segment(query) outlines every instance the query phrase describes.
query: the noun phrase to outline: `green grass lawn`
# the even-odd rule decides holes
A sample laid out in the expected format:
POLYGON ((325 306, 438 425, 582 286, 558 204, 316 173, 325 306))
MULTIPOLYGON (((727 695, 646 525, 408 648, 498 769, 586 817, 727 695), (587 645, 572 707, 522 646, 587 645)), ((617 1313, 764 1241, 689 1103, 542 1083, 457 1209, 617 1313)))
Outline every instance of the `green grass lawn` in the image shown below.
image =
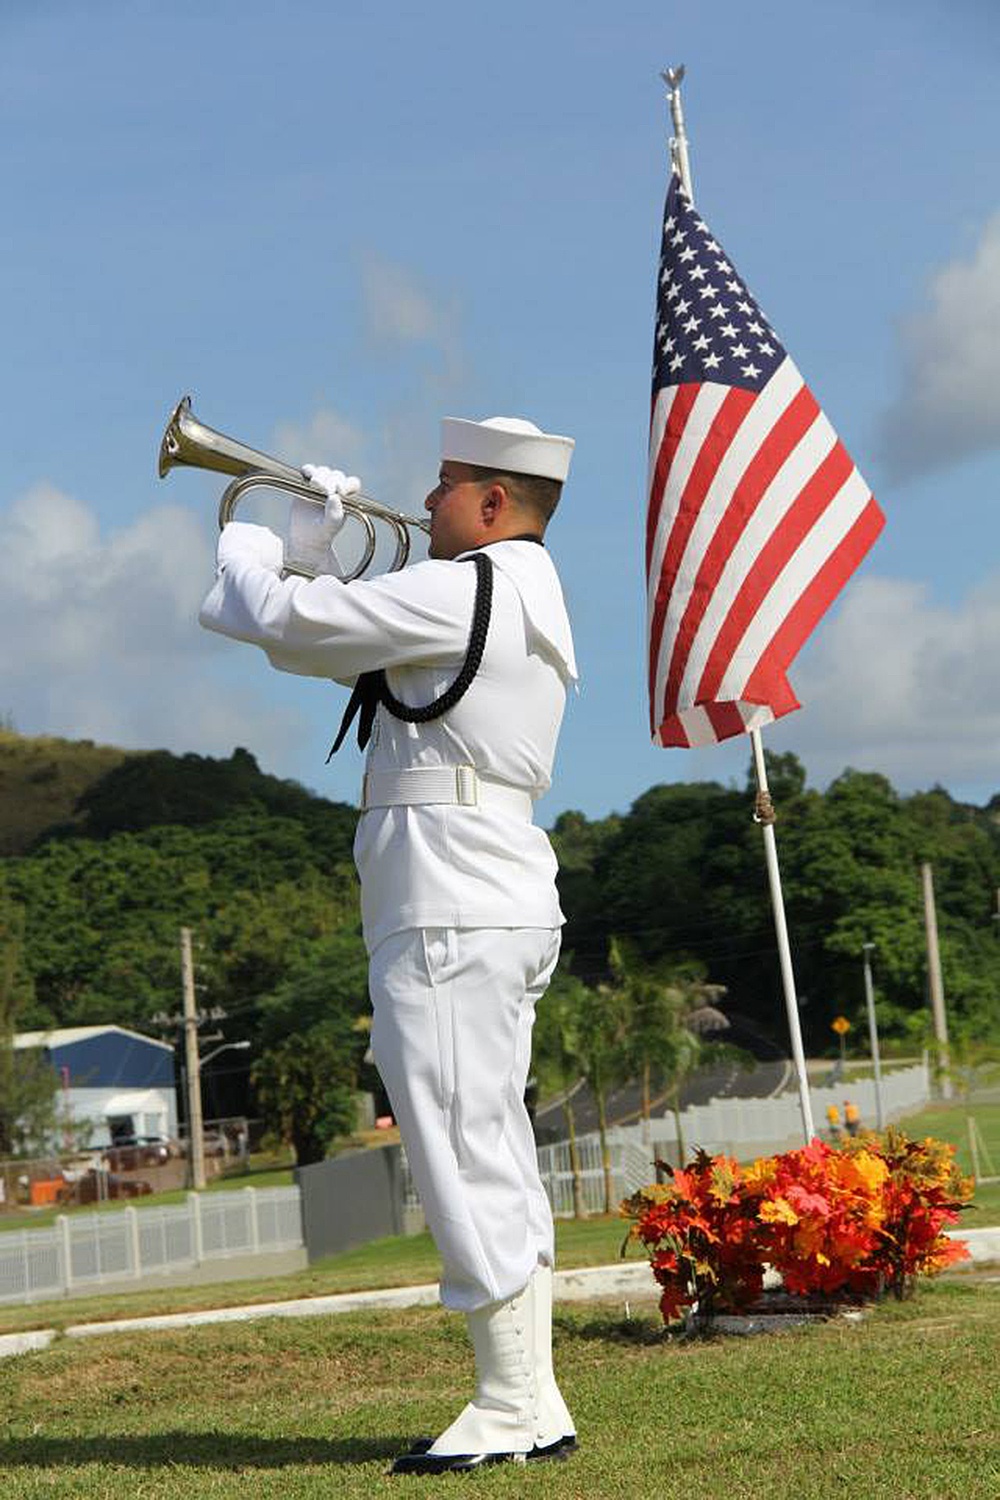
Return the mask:
MULTIPOLYGON (((957 1147, 956 1159, 963 1172, 972 1173, 972 1166, 967 1121, 970 1113, 975 1120, 987 1151, 1000 1175, 1000 1104, 977 1104, 969 1106, 960 1102, 948 1104, 934 1104, 900 1122, 901 1127, 914 1138, 929 1136, 950 1142, 957 1147)), ((1000 1183, 977 1183, 973 1204, 962 1217, 962 1227, 969 1228, 1000 1224, 1000 1183)), ((981 1170, 986 1176, 986 1164, 981 1162, 981 1170)))
POLYGON ((625 1323, 621 1306, 600 1303, 556 1309, 556 1368, 580 1430, 581 1450, 566 1463, 500 1468, 450 1480, 389 1479, 386 1463, 416 1435, 441 1429, 470 1395, 471 1359, 461 1319, 436 1308, 250 1324, 70 1341, 0 1364, 0 1483, 5 1500, 55 1496, 162 1499, 252 1496, 257 1500, 443 1493, 449 1485, 484 1496, 535 1496, 561 1500, 883 1500, 996 1500, 1000 1487, 995 1358, 1000 1338, 1000 1284, 966 1277, 926 1287, 909 1303, 879 1306, 859 1326, 837 1322, 776 1335, 689 1343, 665 1339, 651 1306, 625 1323))

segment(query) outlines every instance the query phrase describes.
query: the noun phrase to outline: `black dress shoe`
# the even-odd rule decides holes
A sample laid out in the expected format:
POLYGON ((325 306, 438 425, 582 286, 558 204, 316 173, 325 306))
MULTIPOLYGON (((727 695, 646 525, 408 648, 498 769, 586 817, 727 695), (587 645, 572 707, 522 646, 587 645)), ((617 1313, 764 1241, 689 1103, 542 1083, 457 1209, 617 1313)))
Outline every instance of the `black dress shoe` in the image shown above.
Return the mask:
POLYGON ((575 1434, 567 1434, 557 1439, 552 1443, 539 1447, 537 1444, 527 1456, 529 1460, 559 1459, 566 1458, 578 1447, 578 1442, 575 1434))
POLYGON ((418 1452, 411 1451, 396 1459, 389 1470, 389 1474, 433 1475, 455 1472, 467 1472, 480 1468, 508 1462, 523 1464, 527 1462, 529 1454, 504 1452, 477 1454, 436 1455, 428 1451, 418 1452))
POLYGON ((536 1446, 528 1453, 504 1453, 473 1455, 434 1455, 429 1452, 435 1439, 424 1436, 413 1441, 408 1452, 395 1460, 389 1472, 416 1474, 462 1472, 492 1464, 507 1462, 521 1463, 542 1460, 565 1460, 577 1446, 576 1436, 571 1434, 561 1437, 551 1444, 542 1447, 536 1446))

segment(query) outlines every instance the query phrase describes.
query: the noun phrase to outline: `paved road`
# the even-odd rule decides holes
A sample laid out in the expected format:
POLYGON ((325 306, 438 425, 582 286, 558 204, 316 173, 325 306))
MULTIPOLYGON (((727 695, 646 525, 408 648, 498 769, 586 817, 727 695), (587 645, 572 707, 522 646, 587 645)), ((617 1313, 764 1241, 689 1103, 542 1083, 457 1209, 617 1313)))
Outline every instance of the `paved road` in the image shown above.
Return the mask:
MULTIPOLYGON (((790 1065, 783 1059, 743 1065, 734 1061, 698 1071, 682 1089, 680 1099, 681 1108, 706 1102, 713 1097, 768 1097, 777 1092, 790 1080, 790 1065)), ((641 1117, 641 1085, 633 1082, 609 1094, 607 1102, 608 1121, 612 1124, 633 1124, 641 1117)), ((548 1144, 566 1137, 567 1132, 565 1112, 561 1098, 544 1103, 535 1113, 536 1136, 541 1144, 548 1144)), ((571 1093, 576 1130, 580 1135, 598 1128, 597 1105, 589 1088, 581 1082, 571 1093)), ((653 1101, 652 1112, 654 1116, 665 1114, 669 1106, 665 1095, 653 1101)))

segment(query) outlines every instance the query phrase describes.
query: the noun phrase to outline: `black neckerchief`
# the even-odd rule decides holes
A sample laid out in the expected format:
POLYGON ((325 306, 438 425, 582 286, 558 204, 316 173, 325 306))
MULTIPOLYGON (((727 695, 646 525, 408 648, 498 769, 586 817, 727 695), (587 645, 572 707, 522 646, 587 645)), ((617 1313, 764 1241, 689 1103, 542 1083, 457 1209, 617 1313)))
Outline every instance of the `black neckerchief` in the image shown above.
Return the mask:
POLYGON ((340 747, 354 719, 358 714, 358 746, 363 750, 369 741, 377 709, 381 702, 395 717, 411 723, 424 723, 439 717, 457 704, 472 682, 481 663, 491 616, 493 575, 492 561, 484 551, 476 550, 458 561, 473 561, 477 571, 475 602, 467 652, 459 673, 447 689, 429 705, 410 707, 394 696, 388 686, 383 668, 368 672, 358 677, 335 739, 327 757, 327 764, 340 747))

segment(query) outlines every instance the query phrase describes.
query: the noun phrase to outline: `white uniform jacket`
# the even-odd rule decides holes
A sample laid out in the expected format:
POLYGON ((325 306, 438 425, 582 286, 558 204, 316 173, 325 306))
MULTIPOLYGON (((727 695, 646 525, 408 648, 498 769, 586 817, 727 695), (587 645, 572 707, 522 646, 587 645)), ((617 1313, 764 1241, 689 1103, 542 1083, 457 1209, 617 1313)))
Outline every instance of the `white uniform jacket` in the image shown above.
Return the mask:
MULTIPOLYGON (((458 673, 467 649, 475 597, 476 569, 467 561, 428 560, 368 581, 280 579, 281 543, 265 529, 236 522, 227 527, 220 545, 220 573, 199 614, 204 627, 261 646, 278 669, 351 684, 361 673, 384 667, 391 692, 409 706, 426 705, 442 693, 458 673)), ((472 765, 484 776, 539 796, 548 788, 568 683, 577 678, 571 633, 558 576, 545 548, 529 541, 501 541, 486 548, 494 566, 493 608, 482 663, 470 689, 453 709, 426 724, 406 724, 379 706, 365 769, 375 772, 421 766, 472 765)), ((557 927, 563 920, 555 885, 556 860, 544 830, 494 808, 436 804, 369 809, 359 819, 354 854, 361 881, 364 934, 370 952, 393 931, 411 927, 557 927)))

